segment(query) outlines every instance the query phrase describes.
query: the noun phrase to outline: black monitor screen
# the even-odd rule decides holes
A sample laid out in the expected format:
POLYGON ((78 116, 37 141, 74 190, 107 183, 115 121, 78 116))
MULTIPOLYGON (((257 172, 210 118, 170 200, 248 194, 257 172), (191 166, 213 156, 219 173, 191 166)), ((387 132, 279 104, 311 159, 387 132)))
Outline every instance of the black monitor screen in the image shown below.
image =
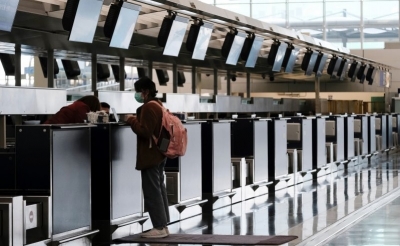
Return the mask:
POLYGON ((182 44, 186 31, 188 23, 189 20, 186 18, 178 16, 176 16, 174 20, 171 28, 169 34, 165 48, 163 54, 165 55, 178 57, 182 44))
POLYGON ((128 49, 130 44, 136 23, 139 14, 142 6, 135 5, 127 2, 124 2, 120 11, 116 25, 110 43, 110 47, 128 49))
POLYGON ((297 47, 296 47, 290 51, 290 56, 286 65, 285 69, 285 73, 289 73, 293 72, 294 66, 296 61, 299 54, 300 49, 297 47))
POLYGON ((263 41, 264 39, 261 37, 256 36, 254 40, 251 48, 249 54, 247 61, 245 66, 248 67, 254 68, 258 57, 258 55, 262 47, 263 41))
POLYGON ((325 69, 326 62, 328 58, 329 57, 325 54, 321 53, 321 55, 320 53, 317 59, 317 62, 315 63, 314 72, 318 74, 316 75, 321 75, 323 72, 324 67, 325 69))
POLYGON ((200 60, 204 60, 205 58, 208 47, 212 33, 213 29, 213 24, 208 23, 204 23, 200 28, 196 42, 193 52, 192 59, 200 60))
POLYGON ((235 65, 237 64, 238 60, 242 50, 246 37, 246 33, 242 32, 239 31, 235 37, 228 55, 227 59, 226 64, 235 65))
POLYGON ((18 4, 19 4, 19 0, 1 0, 0 3, 0 30, 10 32, 14 21, 17 10, 18 4))
POLYGON ((273 66, 272 71, 280 72, 285 55, 288 45, 287 43, 281 42, 277 51, 277 53, 275 57, 275 60, 273 66))
POLYGON ((88 43, 92 43, 97 26, 98 21, 101 9, 103 4, 103 0, 83 0, 85 1, 80 1, 77 10, 71 32, 70 31, 69 41, 81 42, 88 43))
POLYGON ((307 70, 305 72, 306 75, 310 76, 312 75, 315 64, 316 61, 318 57, 318 53, 317 52, 313 52, 311 55, 309 63, 307 67, 307 70))

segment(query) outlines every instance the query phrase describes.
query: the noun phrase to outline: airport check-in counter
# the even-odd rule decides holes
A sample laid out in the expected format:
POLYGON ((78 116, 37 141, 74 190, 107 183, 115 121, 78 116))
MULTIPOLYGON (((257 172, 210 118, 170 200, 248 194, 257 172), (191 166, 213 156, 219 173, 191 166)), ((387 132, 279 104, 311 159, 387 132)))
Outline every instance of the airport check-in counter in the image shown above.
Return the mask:
POLYGON ((283 189, 289 186, 294 184, 294 177, 293 173, 289 173, 289 169, 287 149, 287 118, 272 118, 268 131, 268 170, 269 180, 274 181, 275 186, 275 190, 283 189))
POLYGON ((287 143, 289 162, 289 173, 293 173, 298 176, 296 180, 296 183, 304 182, 313 179, 312 173, 316 171, 316 169, 313 169, 312 160, 312 153, 313 149, 312 121, 316 117, 294 117, 288 120, 287 127, 287 143), (296 157, 293 155, 297 153, 296 157), (296 159, 297 161, 297 167, 296 164, 296 159))
POLYGON ((369 128, 368 126, 369 116, 363 115, 356 115, 354 121, 354 136, 355 150, 355 154, 360 158, 359 162, 363 161, 365 158, 370 156, 369 151, 369 128))
POLYGON ((375 115, 375 120, 376 138, 376 150, 381 151, 386 151, 387 149, 387 137, 388 133, 387 124, 387 115, 385 114, 381 114, 383 115, 375 115))
POLYGON ((332 144, 326 145, 326 120, 327 116, 318 116, 312 120, 312 134, 313 138, 312 145, 312 168, 317 170, 317 176, 320 177, 325 175, 329 173, 329 168, 330 166, 327 161, 327 152, 328 154, 327 148, 333 149, 332 144))
POLYGON ((394 145, 393 130, 394 125, 393 124, 393 120, 394 116, 392 114, 388 114, 387 117, 387 148, 390 150, 394 149, 394 145))
POLYGON ((201 124, 201 151, 202 171, 201 175, 202 181, 202 189, 203 199, 207 199, 208 201, 203 208, 207 210, 211 210, 231 205, 232 203, 232 197, 236 195, 236 191, 233 191, 232 182, 231 143, 231 124, 232 120, 207 120, 206 122, 201 124))
POLYGON ((375 156, 379 153, 377 151, 376 140, 376 128, 375 123, 376 125, 375 115, 367 115, 368 119, 368 153, 371 154, 371 157, 375 156))
POLYGON ((65 243, 91 245, 92 236, 96 234, 99 230, 92 230, 91 213, 91 189, 90 185, 91 175, 90 125, 84 124, 80 125, 48 125, 26 126, 16 126, 16 192, 23 196, 23 212, 20 216, 22 220, 14 222, 23 224, 23 239, 24 245, 36 244, 33 245, 57 245, 65 243))
POLYGON ((400 128, 400 114, 393 114, 392 117, 393 134, 393 142, 395 147, 397 147, 399 144, 399 140, 398 135, 400 128))
MULTIPOLYGON (((344 116, 330 116, 326 121, 326 142, 333 144, 333 160, 329 158, 329 163, 335 163, 338 170, 339 169, 344 169, 345 157, 345 151, 344 144, 345 140, 344 133, 344 116)), ((332 170, 330 171, 335 171, 335 165, 331 166, 332 170)), ((328 151, 328 157, 332 156, 328 151)))
POLYGON ((354 129, 354 115, 348 115, 348 116, 344 118, 344 142, 345 158, 348 162, 347 166, 348 168, 357 164, 358 162, 358 158, 356 157, 355 150, 354 129))
POLYGON ((273 182, 269 180, 268 171, 268 155, 269 151, 268 146, 268 130, 270 119, 244 118, 240 119, 235 119, 235 121, 231 123, 231 144, 232 160, 233 188, 237 194, 232 198, 234 202, 237 199, 245 200, 254 197, 268 193, 268 185, 272 184, 273 182))
MULTIPOLYGON (((202 199, 202 147, 202 124, 206 121, 184 121, 184 126, 187 130, 188 140, 186 152, 184 156, 173 159, 167 159, 165 170, 166 174, 166 186, 169 205, 170 203, 170 218, 171 222, 185 219, 202 213, 202 206, 208 201, 202 199)), ((143 228, 147 230, 152 228, 143 228)))
POLYGON ((142 224, 149 218, 143 215, 143 205, 141 175, 140 171, 135 169, 137 149, 137 138, 128 125, 109 123, 111 124, 98 124, 91 129, 91 160, 92 166, 91 170, 92 206, 92 216, 93 228, 100 230, 99 234, 94 238, 94 242, 99 243, 104 243, 109 242, 114 239, 142 232, 142 224))

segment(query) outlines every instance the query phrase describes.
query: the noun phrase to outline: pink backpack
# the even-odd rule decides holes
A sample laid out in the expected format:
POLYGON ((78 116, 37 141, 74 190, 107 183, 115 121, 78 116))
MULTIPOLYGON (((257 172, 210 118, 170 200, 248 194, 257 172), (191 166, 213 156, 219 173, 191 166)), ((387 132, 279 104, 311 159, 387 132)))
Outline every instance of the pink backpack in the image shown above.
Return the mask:
POLYGON ((148 103, 155 103, 161 107, 163 112, 162 122, 159 136, 157 138, 153 135, 154 140, 158 147, 165 156, 171 159, 181 156, 184 156, 186 151, 187 145, 187 129, 183 125, 180 119, 174 115, 167 109, 155 101, 151 101, 148 103), (169 133, 170 139, 161 138, 161 132, 163 128, 169 133))

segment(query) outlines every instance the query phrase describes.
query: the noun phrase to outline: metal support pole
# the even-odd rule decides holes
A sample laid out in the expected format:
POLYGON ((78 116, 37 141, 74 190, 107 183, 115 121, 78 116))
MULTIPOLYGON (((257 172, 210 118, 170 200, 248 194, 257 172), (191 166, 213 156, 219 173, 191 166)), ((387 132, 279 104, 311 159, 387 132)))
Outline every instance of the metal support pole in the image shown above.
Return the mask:
POLYGON ((192 71, 191 75, 192 81, 192 94, 196 94, 196 77, 197 79, 196 67, 194 66, 192 66, 192 71))
POLYGON ((124 57, 120 57, 119 64, 119 83, 120 91, 125 91, 125 59, 124 57))
POLYGON ((54 50, 50 49, 47 52, 47 82, 48 88, 54 88, 54 54, 54 50))
POLYGON ((152 80, 153 80, 153 63, 152 61, 148 61, 148 67, 147 71, 148 69, 147 73, 148 71, 147 77, 152 80))
POLYGON ((21 86, 21 46, 20 44, 16 44, 15 47, 15 86, 21 86))
POLYGON ((363 5, 363 1, 364 0, 360 1, 360 8, 361 12, 360 21, 360 36, 361 46, 361 50, 365 49, 364 48, 364 14, 363 5))
POLYGON ((231 94, 231 75, 230 70, 227 70, 227 95, 230 96, 231 94))
POLYGON ((178 74, 177 65, 175 62, 173 65, 173 93, 177 93, 178 91, 178 74))
POLYGON ((94 53, 92 53, 91 66, 91 72, 92 72, 91 76, 92 82, 92 92, 97 92, 97 55, 94 53))
POLYGON ((326 1, 323 1, 323 40, 327 40, 327 28, 326 13, 326 1))
POLYGON ((316 75, 315 76, 315 114, 320 113, 321 113, 321 108, 320 91, 320 77, 316 75))
POLYGON ((218 69, 214 68, 214 84, 213 91, 213 95, 218 95, 218 69))
POLYGON ((251 91, 250 82, 250 73, 246 73, 246 97, 249 98, 250 98, 251 91))

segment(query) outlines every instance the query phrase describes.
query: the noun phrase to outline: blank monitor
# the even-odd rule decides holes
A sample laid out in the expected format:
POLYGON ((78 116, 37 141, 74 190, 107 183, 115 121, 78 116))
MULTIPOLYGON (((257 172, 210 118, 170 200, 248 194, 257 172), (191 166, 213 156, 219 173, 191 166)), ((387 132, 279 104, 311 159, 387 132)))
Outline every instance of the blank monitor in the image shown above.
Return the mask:
POLYGON ((188 51, 192 52, 192 59, 200 60, 204 60, 205 58, 208 47, 211 37, 213 29, 213 24, 209 23, 204 23, 202 22, 198 24, 192 24, 188 34, 188 37, 186 42, 186 46, 188 51))
POLYGON ((19 0, 9 0, 7 1, 0 1, 0 30, 3 31, 11 32, 12 27, 15 17, 17 11, 18 3, 19 5, 19 0))
POLYGON ((268 60, 268 64, 272 66, 272 71, 276 72, 280 72, 286 53, 288 46, 288 44, 284 42, 281 42, 275 41, 271 46, 270 52, 267 59, 268 60))
POLYGON ((128 49, 130 44, 135 27, 137 19, 141 9, 141 6, 133 4, 124 1, 120 10, 113 34, 109 45, 111 47, 119 48, 128 49))
POLYGON ((262 37, 256 36, 252 36, 254 37, 249 37, 246 39, 245 46, 247 41, 249 46, 248 49, 250 50, 243 48, 241 58, 247 61, 246 62, 245 67, 247 67, 254 68, 260 51, 261 50, 264 39, 262 37), (246 54, 242 54, 245 52, 246 52, 246 54), (247 54, 247 58, 246 56, 247 54))
POLYGON ((316 62, 318 57, 318 53, 308 49, 304 56, 301 66, 302 70, 305 71, 305 75, 311 76, 316 62))
POLYGON ((238 61, 240 55, 246 38, 246 33, 238 31, 234 38, 228 54, 226 64, 232 65, 236 65, 238 61))
POLYGON ((81 42, 88 43, 92 43, 97 26, 101 9, 103 4, 103 0, 83 0, 85 1, 80 1, 77 9, 73 24, 69 37, 69 41, 81 42))
POLYGON ((173 21, 168 37, 163 53, 165 55, 178 57, 183 41, 186 32, 187 26, 189 20, 186 18, 178 16, 175 16, 175 18, 173 21))
POLYGON ((349 65, 349 60, 345 59, 342 59, 341 63, 337 72, 337 75, 341 81, 342 80, 345 78, 349 65))
POLYGON ((323 70, 326 64, 326 62, 328 57, 327 55, 323 53, 319 53, 317 57, 317 59, 314 66, 313 72, 317 74, 318 76, 322 75, 323 70))
POLYGON ((282 65, 285 69, 285 73, 289 73, 293 72, 294 66, 300 50, 299 48, 293 46, 289 46, 287 47, 285 55, 282 65))
POLYGON ((15 76, 15 55, 0 53, 0 60, 4 69, 6 77, 7 76, 15 76))

